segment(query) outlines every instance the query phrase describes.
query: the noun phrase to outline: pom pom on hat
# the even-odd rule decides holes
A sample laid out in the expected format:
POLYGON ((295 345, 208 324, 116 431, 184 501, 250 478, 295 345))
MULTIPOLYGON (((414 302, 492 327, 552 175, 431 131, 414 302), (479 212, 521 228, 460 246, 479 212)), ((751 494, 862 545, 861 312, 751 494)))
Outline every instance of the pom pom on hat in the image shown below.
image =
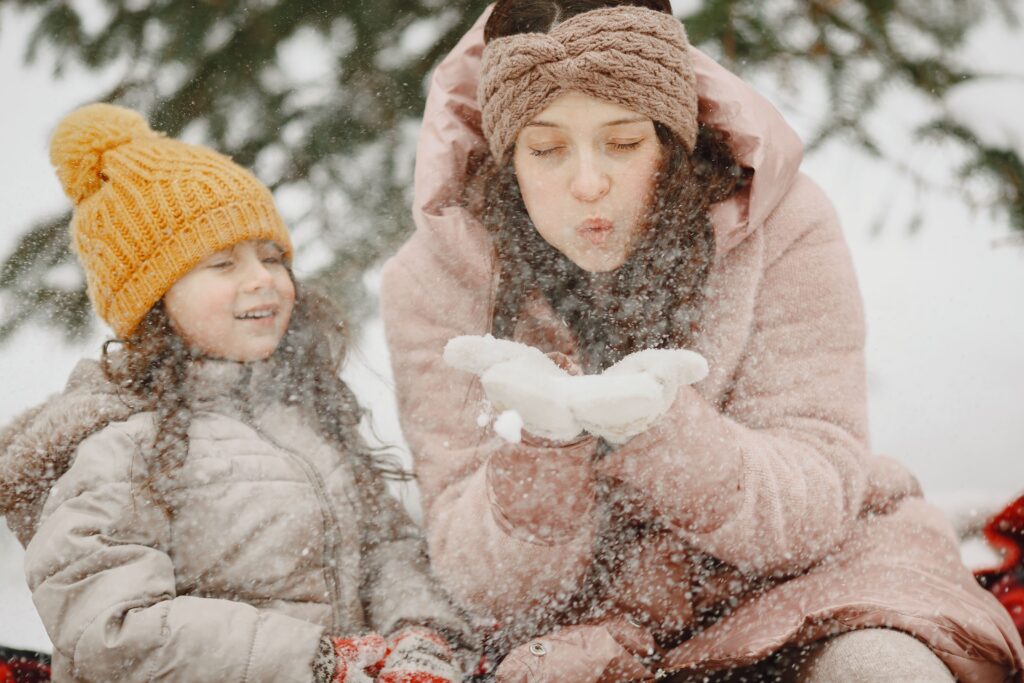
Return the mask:
POLYGON ((118 106, 102 103, 95 103, 76 110, 60 121, 52 137, 50 147, 50 158, 66 194, 76 206, 100 188, 103 181, 103 154, 139 138, 159 136, 149 128, 145 119, 137 112, 118 106))

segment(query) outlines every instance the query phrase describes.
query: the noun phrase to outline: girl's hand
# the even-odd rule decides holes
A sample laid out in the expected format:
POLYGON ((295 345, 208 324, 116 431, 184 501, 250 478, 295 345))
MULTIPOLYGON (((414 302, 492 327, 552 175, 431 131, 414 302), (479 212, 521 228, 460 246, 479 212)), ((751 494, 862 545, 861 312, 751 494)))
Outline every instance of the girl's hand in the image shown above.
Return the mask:
POLYGON ((377 680, 382 683, 457 683, 462 680, 463 675, 453 656, 451 648, 445 638, 435 631, 424 627, 406 627, 393 634, 388 642, 390 649, 377 680))
POLYGON ((377 633, 370 633, 361 636, 333 637, 328 639, 333 648, 334 660, 334 671, 330 683, 372 683, 383 666, 389 651, 387 641, 377 633))

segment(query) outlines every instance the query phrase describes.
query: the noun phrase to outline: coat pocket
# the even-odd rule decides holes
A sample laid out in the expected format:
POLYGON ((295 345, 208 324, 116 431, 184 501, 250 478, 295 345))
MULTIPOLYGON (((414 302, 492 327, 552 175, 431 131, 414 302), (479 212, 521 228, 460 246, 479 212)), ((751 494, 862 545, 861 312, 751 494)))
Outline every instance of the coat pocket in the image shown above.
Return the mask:
POLYGON ((615 619, 592 625, 576 625, 557 629, 542 637, 534 639, 512 650, 499 666, 495 673, 497 683, 623 683, 627 681, 653 681, 654 677, 640 659, 654 653, 654 639, 645 629, 628 624, 625 620, 615 619))

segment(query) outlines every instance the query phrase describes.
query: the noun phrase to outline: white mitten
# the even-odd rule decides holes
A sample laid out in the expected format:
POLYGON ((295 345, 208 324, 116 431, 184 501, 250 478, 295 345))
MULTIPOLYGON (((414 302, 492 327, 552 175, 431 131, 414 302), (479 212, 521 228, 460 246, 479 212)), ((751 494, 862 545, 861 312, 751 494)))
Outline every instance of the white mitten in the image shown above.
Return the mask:
POLYGON ((491 335, 477 336, 453 337, 446 345, 443 356, 446 363, 455 368, 479 375, 486 395, 498 412, 509 410, 517 412, 526 430, 539 437, 556 440, 572 440, 583 430, 573 416, 568 399, 570 375, 539 349, 520 343, 495 338, 491 335))
POLYGON ((523 357, 537 357, 546 358, 545 354, 538 349, 518 342, 496 338, 489 334, 481 336, 469 335, 454 337, 448 341, 443 352, 443 360, 450 366, 479 376, 496 364, 523 357))
POLYGON ((613 443, 622 443, 651 424, 653 415, 659 415, 663 405, 663 392, 660 384, 642 371, 628 374, 610 375, 605 374, 576 377, 570 395, 570 405, 577 420, 586 431, 613 443))
POLYGON ((630 354, 606 370, 603 374, 608 375, 626 374, 643 371, 648 373, 666 387, 693 384, 705 378, 709 371, 708 363, 700 353, 683 349, 647 349, 630 354))
POLYGON ((498 410, 514 410, 521 417, 525 430, 539 437, 562 441, 572 440, 582 432, 582 426, 574 417, 569 398, 573 381, 581 378, 571 376, 542 353, 538 355, 526 355, 496 364, 481 374, 481 382, 488 398, 498 410))
POLYGON ((631 354, 598 375, 572 376, 537 348, 485 335, 454 337, 445 347, 444 360, 453 367, 479 375, 487 397, 499 411, 513 410, 521 417, 525 428, 535 436, 562 441, 574 439, 584 430, 615 444, 621 444, 647 429, 670 409, 681 385, 698 382, 708 374, 708 363, 699 353, 680 349, 649 349, 631 354))
POLYGON ((681 385, 694 383, 704 378, 708 372, 707 362, 699 353, 678 349, 648 349, 631 354, 606 370, 599 376, 587 378, 589 385, 581 383, 572 396, 571 403, 575 416, 587 431, 614 444, 621 444, 646 430, 671 408, 681 385))

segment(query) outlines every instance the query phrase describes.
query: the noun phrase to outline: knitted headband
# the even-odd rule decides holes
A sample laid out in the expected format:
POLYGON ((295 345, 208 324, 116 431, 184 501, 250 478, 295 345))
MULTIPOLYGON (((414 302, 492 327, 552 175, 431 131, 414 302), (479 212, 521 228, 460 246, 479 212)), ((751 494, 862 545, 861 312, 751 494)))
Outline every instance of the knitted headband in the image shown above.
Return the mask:
POLYGON ((695 71, 688 53, 689 44, 682 24, 670 14, 634 6, 622 6, 588 11, 568 19, 547 33, 518 34, 491 40, 484 49, 478 98, 481 105, 483 132, 495 159, 501 164, 522 128, 561 94, 572 90, 618 104, 666 125, 691 152, 697 139, 697 96, 695 71))
POLYGON ((289 236, 268 189, 255 176, 226 157, 207 148, 183 143, 151 130, 141 114, 110 104, 91 104, 72 112, 59 123, 51 141, 50 157, 68 197, 75 205, 71 226, 72 242, 86 275, 89 297, 96 311, 122 339, 130 335, 154 304, 158 302, 174 283, 210 254, 250 239, 275 241, 289 258, 292 248, 289 236))

